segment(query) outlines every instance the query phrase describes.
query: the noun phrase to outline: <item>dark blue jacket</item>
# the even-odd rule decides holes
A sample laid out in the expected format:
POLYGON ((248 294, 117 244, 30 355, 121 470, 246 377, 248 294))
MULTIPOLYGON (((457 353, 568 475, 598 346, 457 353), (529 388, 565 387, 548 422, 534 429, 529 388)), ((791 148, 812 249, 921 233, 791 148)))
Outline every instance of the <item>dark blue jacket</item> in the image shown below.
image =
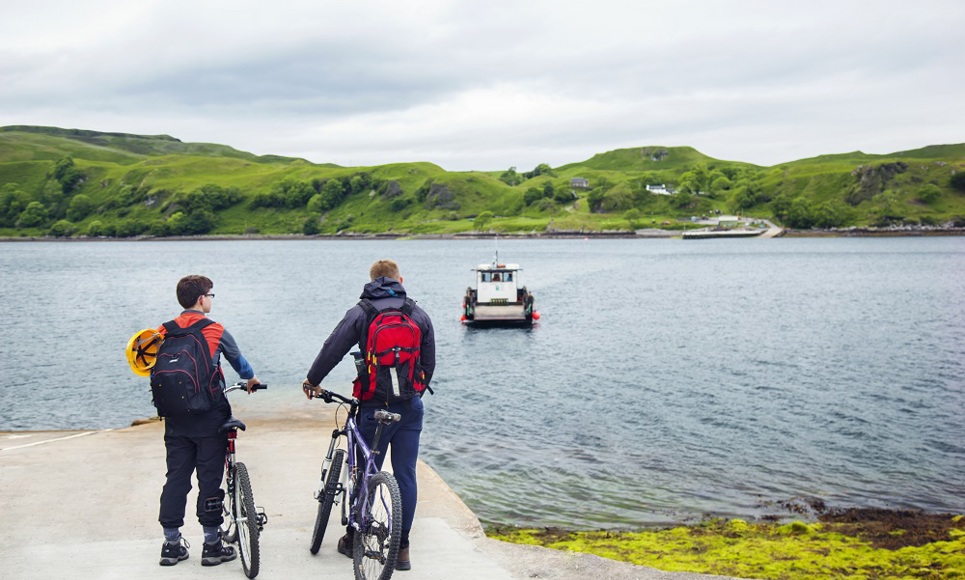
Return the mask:
MULTIPOLYGON (((355 304, 344 316, 326 340, 307 374, 308 381, 317 386, 345 356, 354 347, 364 352, 364 345, 360 345, 367 321, 366 313, 360 305, 355 304)), ((401 308, 406 298, 406 291, 398 281, 390 278, 380 277, 365 285, 360 298, 369 299, 377 309, 394 308, 401 308)), ((425 374, 425 384, 429 386, 435 365, 435 352, 434 331, 428 314, 420 307, 416 305, 411 315, 412 320, 418 325, 422 333, 420 352, 420 365, 425 374)))

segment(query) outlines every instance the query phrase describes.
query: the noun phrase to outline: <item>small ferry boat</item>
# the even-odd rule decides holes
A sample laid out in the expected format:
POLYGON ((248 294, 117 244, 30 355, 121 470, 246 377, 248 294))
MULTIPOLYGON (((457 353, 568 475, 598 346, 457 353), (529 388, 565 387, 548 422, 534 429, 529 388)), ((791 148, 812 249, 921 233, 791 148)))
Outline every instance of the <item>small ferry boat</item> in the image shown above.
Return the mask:
POLYGON ((492 264, 481 264, 472 270, 475 274, 475 288, 468 286, 463 302, 463 313, 461 319, 467 326, 531 326, 534 320, 538 320, 540 316, 535 309, 533 296, 521 282, 519 274, 521 267, 517 264, 499 263, 498 254, 492 264))

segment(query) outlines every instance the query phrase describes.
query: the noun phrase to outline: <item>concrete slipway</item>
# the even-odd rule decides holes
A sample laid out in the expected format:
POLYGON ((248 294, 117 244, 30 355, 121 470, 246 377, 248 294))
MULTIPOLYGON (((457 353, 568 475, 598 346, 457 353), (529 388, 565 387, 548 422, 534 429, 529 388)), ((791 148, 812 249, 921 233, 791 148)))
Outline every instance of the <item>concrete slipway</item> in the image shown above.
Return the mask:
MULTIPOLYGON (((195 491, 189 495, 184 535, 191 544, 190 558, 173 567, 158 566, 162 535, 157 520, 158 496, 164 480, 163 426, 157 422, 115 430, 0 433, 0 579, 244 579, 239 559, 216 567, 201 567, 202 533, 194 515, 195 491)), ((339 531, 337 519, 333 519, 319 554, 313 557, 308 550, 317 506, 312 498, 321 459, 333 426, 334 408, 309 403, 269 418, 248 418, 235 405, 235 413, 249 425, 239 439, 239 459, 249 467, 256 504, 264 507, 270 519, 261 537, 261 579, 353 578, 351 561, 334 550, 339 531)), ((420 499, 412 535, 412 570, 393 575, 400 580, 442 579, 475 580, 603 580, 607 579, 704 580, 721 577, 682 573, 670 573, 591 556, 505 543, 486 538, 476 517, 435 472, 422 463, 419 468, 420 499)))

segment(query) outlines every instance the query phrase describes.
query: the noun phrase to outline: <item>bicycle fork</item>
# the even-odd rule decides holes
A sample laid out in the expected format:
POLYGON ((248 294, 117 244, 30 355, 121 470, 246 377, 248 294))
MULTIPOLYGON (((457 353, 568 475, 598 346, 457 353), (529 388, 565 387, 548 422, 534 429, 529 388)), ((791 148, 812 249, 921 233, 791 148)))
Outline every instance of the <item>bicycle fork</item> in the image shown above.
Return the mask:
MULTIPOLYGON (((334 430, 327 453, 323 460, 321 468, 321 475, 317 489, 314 494, 314 498, 318 501, 322 501, 326 493, 326 485, 328 478, 328 473, 331 468, 341 430, 334 430)), ((344 482, 344 470, 342 470, 338 487, 334 492, 335 493, 334 504, 339 504, 339 497, 345 489, 344 482)))

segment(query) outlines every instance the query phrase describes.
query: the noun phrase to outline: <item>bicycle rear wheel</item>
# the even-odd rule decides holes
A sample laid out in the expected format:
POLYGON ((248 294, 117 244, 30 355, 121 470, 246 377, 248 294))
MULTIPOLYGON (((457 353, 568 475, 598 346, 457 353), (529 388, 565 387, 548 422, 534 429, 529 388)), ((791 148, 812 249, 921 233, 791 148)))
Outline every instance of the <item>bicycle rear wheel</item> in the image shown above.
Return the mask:
POLYGON ((319 502, 310 550, 313 555, 318 552, 324 537, 332 507, 336 498, 341 469, 345 454, 345 450, 337 449, 334 454, 332 461, 327 471, 322 474, 323 487, 322 494, 318 499, 319 502))
POLYGON ((235 491, 232 499, 237 531, 239 548, 244 572, 248 578, 254 578, 258 574, 260 561, 258 515, 255 506, 248 473, 246 466, 239 462, 236 466, 235 491))
POLYGON ((402 515, 400 490, 394 476, 386 472, 378 472, 369 481, 367 494, 360 499, 360 509, 358 514, 361 531, 355 532, 353 557, 355 576, 356 580, 389 580, 395 568, 401 535, 402 515))

